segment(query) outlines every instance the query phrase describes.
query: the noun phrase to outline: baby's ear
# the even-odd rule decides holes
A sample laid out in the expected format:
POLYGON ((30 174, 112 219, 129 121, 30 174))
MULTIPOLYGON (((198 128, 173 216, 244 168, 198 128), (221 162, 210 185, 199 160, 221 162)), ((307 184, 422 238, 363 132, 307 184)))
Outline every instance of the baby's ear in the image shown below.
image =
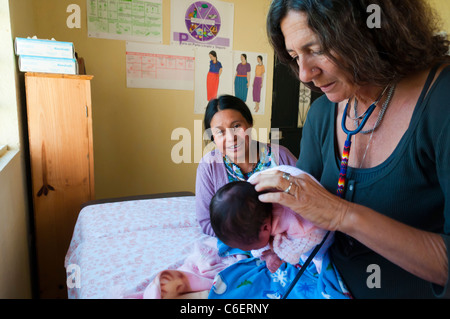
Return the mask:
POLYGON ((266 222, 262 225, 261 230, 263 231, 267 231, 271 232, 271 224, 270 220, 266 222))

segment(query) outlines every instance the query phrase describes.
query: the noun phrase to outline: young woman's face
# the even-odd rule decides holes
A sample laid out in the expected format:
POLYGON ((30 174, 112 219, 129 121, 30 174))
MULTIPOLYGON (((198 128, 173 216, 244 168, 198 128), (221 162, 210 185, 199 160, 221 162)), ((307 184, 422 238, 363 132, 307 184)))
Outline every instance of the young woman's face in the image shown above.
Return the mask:
POLYGON ((251 126, 242 115, 240 112, 232 109, 225 109, 217 112, 213 117, 210 124, 215 143, 217 147, 221 152, 229 157, 232 161, 238 165, 245 162, 246 154, 248 155, 249 145, 251 138, 251 126))
POLYGON ((328 99, 334 102, 340 102, 352 96, 357 88, 351 79, 350 75, 345 72, 341 69, 323 53, 319 39, 315 33, 309 28, 307 16, 305 13, 297 11, 290 11, 281 21, 280 26, 285 40, 287 52, 296 60, 299 68, 299 77, 302 82, 312 82, 318 87, 327 95, 328 99))

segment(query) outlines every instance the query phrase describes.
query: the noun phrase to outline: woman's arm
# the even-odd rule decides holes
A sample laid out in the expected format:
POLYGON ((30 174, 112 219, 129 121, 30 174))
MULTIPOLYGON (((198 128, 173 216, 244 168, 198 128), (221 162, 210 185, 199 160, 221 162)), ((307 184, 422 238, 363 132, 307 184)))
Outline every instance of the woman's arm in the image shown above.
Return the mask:
POLYGON ((383 215, 363 206, 351 203, 348 204, 344 217, 338 227, 339 230, 349 235, 400 267, 413 274, 427 281, 443 286, 447 283, 448 278, 448 260, 446 248, 444 241, 439 234, 423 231, 404 224, 383 215))
POLYGON ((214 194, 214 187, 213 182, 211 177, 212 175, 211 170, 212 166, 202 160, 199 164, 197 170, 195 192, 196 216, 199 223, 204 233, 211 236, 216 236, 212 228, 210 220, 209 207, 210 202, 214 194))
POLYGON ((260 200, 264 202, 274 202, 287 206, 309 221, 322 228, 333 231, 340 231, 347 234, 397 265, 423 279, 442 286, 446 285, 448 274, 448 260, 446 248, 443 240, 440 235, 420 230, 401 223, 363 206, 348 202, 327 191, 306 174, 291 178, 294 184, 288 194, 283 192, 288 187, 290 182, 282 178, 282 172, 273 171, 261 174, 252 181, 257 191, 276 189, 282 192, 272 192, 260 195, 260 200))

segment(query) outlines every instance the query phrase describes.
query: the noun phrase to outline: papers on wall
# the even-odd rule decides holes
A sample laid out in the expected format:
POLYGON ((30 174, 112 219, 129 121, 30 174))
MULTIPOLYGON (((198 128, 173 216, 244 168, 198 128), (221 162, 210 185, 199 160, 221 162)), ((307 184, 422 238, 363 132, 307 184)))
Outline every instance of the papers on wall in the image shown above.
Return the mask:
POLYGON ((212 48, 223 48, 232 49, 233 39, 234 13, 234 4, 215 0, 202 1, 182 0, 171 0, 171 44, 178 45, 187 45, 206 46, 212 48))
POLYGON ((87 0, 87 13, 88 35, 90 37, 113 39, 145 42, 162 43, 162 0, 87 0))
POLYGON ((219 83, 216 96, 227 94, 234 95, 242 99, 248 106, 252 114, 265 114, 265 108, 266 85, 267 79, 265 67, 267 60, 267 53, 260 53, 244 51, 235 51, 224 49, 214 49, 198 47, 195 50, 195 91, 194 114, 204 114, 208 102, 207 81, 211 57, 210 59, 209 53, 213 51, 217 54, 217 60, 222 64, 222 72, 219 78, 219 83), (248 86, 245 85, 246 89, 242 90, 237 87, 236 78, 237 69, 238 65, 242 63, 241 57, 244 53, 247 57, 247 62, 250 66, 250 72, 248 86))
POLYGON ((132 88, 150 88, 161 89, 184 90, 194 90, 194 81, 195 59, 194 49, 185 47, 158 45, 144 43, 126 42, 126 63, 127 87, 132 88))

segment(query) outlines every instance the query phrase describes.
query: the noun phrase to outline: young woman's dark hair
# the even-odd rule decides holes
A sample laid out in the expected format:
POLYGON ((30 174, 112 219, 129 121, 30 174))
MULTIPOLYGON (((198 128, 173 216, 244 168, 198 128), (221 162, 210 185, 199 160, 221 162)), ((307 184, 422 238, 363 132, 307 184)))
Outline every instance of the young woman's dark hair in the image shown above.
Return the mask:
POLYGON ((213 139, 210 128, 211 128, 210 124, 213 117, 216 113, 222 110, 230 109, 238 111, 251 126, 253 125, 253 118, 251 113, 248 107, 245 102, 238 98, 234 96, 230 95, 222 95, 216 99, 210 100, 206 108, 204 119, 204 128, 211 139, 213 139))
POLYGON ((258 198, 259 193, 255 190, 253 185, 247 182, 241 181, 227 183, 221 187, 213 197, 210 204, 210 213, 211 225, 217 237, 226 243, 229 240, 239 241, 239 242, 251 244, 259 239, 259 235, 261 228, 264 224, 272 215, 272 203, 262 203, 258 198))
POLYGON ((213 56, 215 58, 216 58, 217 61, 217 55, 216 51, 213 50, 208 53, 213 56))
POLYGON ((267 18, 267 30, 269 39, 280 62, 290 65, 297 76, 299 71, 297 64, 286 51, 286 46, 280 26, 280 22, 290 10, 304 12, 307 16, 310 29, 319 37, 323 53, 343 69, 352 74, 356 84, 365 84, 369 83, 384 86, 392 82, 396 82, 408 75, 428 68, 440 61, 444 61, 448 59, 449 42, 444 37, 437 35, 436 18, 430 7, 421 0, 286 0, 273 0, 267 18), (368 11, 368 5, 376 5, 380 12, 380 28, 371 28, 366 23, 373 11, 368 11))

